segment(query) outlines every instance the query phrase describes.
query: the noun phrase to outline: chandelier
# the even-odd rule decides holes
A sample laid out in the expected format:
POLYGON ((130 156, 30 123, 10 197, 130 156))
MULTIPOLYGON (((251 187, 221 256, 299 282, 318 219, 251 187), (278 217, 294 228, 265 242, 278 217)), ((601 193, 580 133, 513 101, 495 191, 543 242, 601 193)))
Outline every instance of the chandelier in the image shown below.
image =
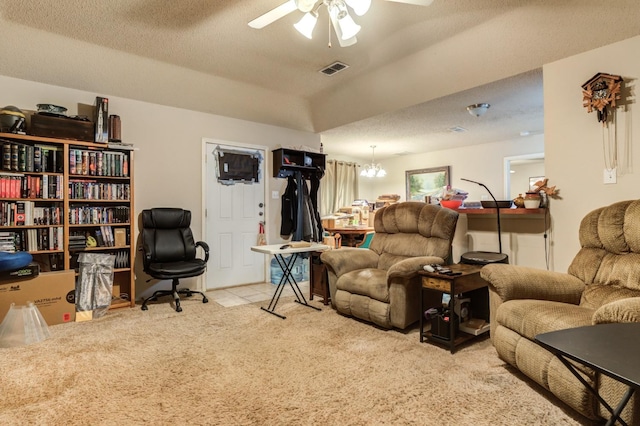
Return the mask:
MULTIPOLYGON (((312 33, 317 23, 319 8, 326 5, 329 15, 331 24, 338 38, 341 47, 345 47, 353 45, 357 42, 356 36, 362 27, 355 23, 349 12, 349 7, 357 16, 363 16, 369 9, 371 4, 371 0, 320 0, 314 8, 315 0, 307 0, 298 3, 306 3, 311 5, 308 11, 294 26, 300 33, 309 39, 312 39, 312 33)), ((329 47, 331 47, 331 41, 329 41, 329 47)))
POLYGON ((380 163, 376 164, 375 162, 374 151, 376 146, 372 144, 372 160, 371 164, 365 164, 362 168, 360 176, 372 178, 373 177, 383 177, 386 175, 386 171, 382 167, 380 163))

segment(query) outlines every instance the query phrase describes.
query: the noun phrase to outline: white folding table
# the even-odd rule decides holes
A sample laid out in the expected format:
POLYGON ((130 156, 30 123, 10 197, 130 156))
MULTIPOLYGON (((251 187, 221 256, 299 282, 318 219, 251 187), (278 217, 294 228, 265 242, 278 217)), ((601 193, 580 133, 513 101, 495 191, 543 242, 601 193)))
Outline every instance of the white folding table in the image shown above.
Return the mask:
POLYGON ((286 284, 289 283, 296 297, 296 302, 317 310, 322 310, 309 304, 301 291, 293 275, 292 271, 296 261, 300 254, 305 253, 328 250, 330 247, 327 245, 313 243, 309 246, 305 247, 290 247, 286 243, 282 244, 255 246, 251 247, 251 250, 256 252, 273 255, 281 268, 283 275, 278 284, 270 302, 268 308, 262 307, 260 308, 285 320, 286 317, 275 312, 275 308, 286 284), (288 260, 283 256, 292 254, 288 260))

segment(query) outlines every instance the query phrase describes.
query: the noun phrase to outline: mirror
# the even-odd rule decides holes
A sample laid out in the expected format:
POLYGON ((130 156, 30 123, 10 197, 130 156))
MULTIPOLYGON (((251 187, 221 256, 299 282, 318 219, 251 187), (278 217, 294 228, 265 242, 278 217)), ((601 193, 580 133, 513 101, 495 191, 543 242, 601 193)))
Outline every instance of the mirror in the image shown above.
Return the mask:
POLYGON ((507 157, 504 158, 504 193, 508 198, 512 200, 520 194, 524 194, 530 187, 530 181, 534 182, 545 177, 544 153, 531 154, 507 157))

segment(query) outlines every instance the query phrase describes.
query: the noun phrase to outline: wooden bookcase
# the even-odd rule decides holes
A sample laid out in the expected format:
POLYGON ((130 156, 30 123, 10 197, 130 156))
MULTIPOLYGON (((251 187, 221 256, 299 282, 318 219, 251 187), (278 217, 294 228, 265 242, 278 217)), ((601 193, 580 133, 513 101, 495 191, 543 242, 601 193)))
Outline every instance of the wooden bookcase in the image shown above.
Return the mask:
POLYGON ((134 219, 133 150, 107 144, 5 133, 0 133, 0 144, 3 154, 0 173, 0 235, 17 237, 20 244, 17 250, 29 251, 41 266, 41 275, 58 270, 75 270, 75 280, 78 276, 78 255, 83 252, 116 254, 114 273, 112 308, 135 307, 135 284, 133 267, 135 251, 134 219), (84 245, 82 235, 86 238, 84 245))

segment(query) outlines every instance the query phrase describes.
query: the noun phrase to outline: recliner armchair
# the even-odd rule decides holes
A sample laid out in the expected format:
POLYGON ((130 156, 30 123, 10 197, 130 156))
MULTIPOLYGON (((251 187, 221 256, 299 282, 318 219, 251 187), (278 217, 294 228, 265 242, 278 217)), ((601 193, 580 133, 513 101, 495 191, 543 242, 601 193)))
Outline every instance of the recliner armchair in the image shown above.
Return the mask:
POLYGON ((158 290, 142 302, 141 310, 148 310, 147 303, 156 300, 162 296, 173 296, 176 311, 181 313, 180 294, 190 297, 194 294, 199 294, 203 297, 202 302, 207 304, 208 300, 204 293, 186 288, 178 289, 179 279, 198 276, 204 273, 209 256, 209 246, 203 241, 195 242, 190 226, 192 212, 178 208, 154 208, 142 210, 142 232, 143 268, 145 272, 154 278, 162 280, 172 280, 172 290, 158 290), (204 259, 197 258, 197 247, 201 247, 204 252, 204 259))
MULTIPOLYGON (((327 267, 332 306, 340 313, 370 322, 384 328, 405 328, 419 319, 420 312, 421 281, 418 272, 423 265, 435 263, 442 264, 450 258, 452 241, 458 218, 456 211, 420 202, 405 202, 384 207, 376 212, 374 223, 375 232, 368 249, 346 247, 336 250, 326 251, 321 254, 321 260, 327 267)), ((433 300, 432 305, 442 302, 433 300)))
MULTIPOLYGON (((565 273, 504 264, 490 264, 482 268, 481 275, 489 283, 491 338, 500 358, 514 366, 581 414, 591 419, 609 418, 609 413, 576 377, 550 352, 538 345, 534 340, 537 334, 601 323, 628 322, 640 322, 640 200, 619 202, 590 212, 581 221, 579 235, 581 248, 565 273)), ((580 364, 574 363, 585 379, 596 388, 609 404, 615 406, 626 389, 623 385, 580 364)), ((634 396, 623 412, 623 417, 628 424, 640 425, 640 398, 634 396)))

